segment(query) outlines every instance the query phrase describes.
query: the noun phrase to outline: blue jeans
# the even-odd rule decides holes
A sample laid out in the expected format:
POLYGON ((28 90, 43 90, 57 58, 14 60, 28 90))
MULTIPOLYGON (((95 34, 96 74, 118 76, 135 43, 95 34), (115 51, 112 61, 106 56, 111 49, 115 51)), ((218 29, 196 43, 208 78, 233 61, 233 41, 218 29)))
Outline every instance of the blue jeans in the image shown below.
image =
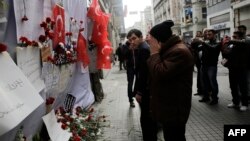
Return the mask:
POLYGON ((217 73, 217 66, 204 66, 203 64, 202 69, 202 76, 204 87, 204 98, 209 98, 209 90, 211 89, 212 94, 211 96, 212 100, 218 101, 218 94, 219 90, 218 90, 217 73))

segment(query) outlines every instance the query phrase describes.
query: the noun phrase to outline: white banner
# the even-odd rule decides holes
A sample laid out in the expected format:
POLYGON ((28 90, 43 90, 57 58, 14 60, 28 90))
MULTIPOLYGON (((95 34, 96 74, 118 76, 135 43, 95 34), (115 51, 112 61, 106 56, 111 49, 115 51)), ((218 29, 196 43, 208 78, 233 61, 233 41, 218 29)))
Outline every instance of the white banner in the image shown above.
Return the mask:
POLYGON ((43 99, 40 96, 38 92, 32 85, 27 78, 22 72, 16 65, 13 61, 12 59, 7 52, 2 52, 4 53, 0 53, 0 67, 1 65, 0 74, 0 128, 0 136, 3 134, 7 132, 16 126, 23 120, 41 104, 43 103, 43 99))
POLYGON ((30 40, 35 40, 37 41, 40 35, 45 33, 42 27, 39 27, 43 20, 44 22, 43 9, 43 4, 44 4, 42 0, 14 0, 14 8, 16 24, 17 40, 19 43, 19 38, 22 36, 26 37, 30 40), (28 20, 24 21, 21 19, 25 17, 23 16, 26 16, 28 20))
POLYGON ((17 58, 17 63, 18 67, 22 70, 25 75, 30 81, 33 85, 38 91, 39 93, 43 88, 44 90, 45 86, 44 82, 41 78, 41 66, 40 53, 40 49, 35 47, 30 47, 24 48, 18 47, 16 48, 17 58))

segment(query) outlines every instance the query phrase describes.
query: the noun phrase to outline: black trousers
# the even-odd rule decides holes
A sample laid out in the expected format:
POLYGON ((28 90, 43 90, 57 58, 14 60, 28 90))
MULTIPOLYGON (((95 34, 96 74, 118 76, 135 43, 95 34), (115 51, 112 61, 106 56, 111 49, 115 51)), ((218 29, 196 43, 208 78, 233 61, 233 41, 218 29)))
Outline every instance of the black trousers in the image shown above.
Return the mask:
POLYGON ((232 100, 234 104, 239 105, 240 103, 240 101, 243 106, 248 106, 248 101, 247 96, 248 98, 247 83, 247 71, 246 69, 230 68, 229 69, 229 81, 231 90, 232 98, 233 98, 232 100))
POLYGON ((127 75, 128 87, 127 89, 129 102, 133 102, 134 92, 136 92, 136 84, 133 83, 135 82, 137 75, 136 77, 137 73, 136 75, 136 70, 132 68, 127 68, 127 75))
POLYGON ((157 133, 158 131, 157 122, 155 122, 152 118, 150 114, 149 102, 149 98, 142 97, 142 102, 140 103, 141 113, 140 121, 142 130, 143 138, 144 141, 157 141, 157 133))
POLYGON ((185 135, 185 131, 186 125, 184 124, 176 124, 170 123, 168 124, 163 124, 163 128, 164 138, 165 141, 186 141, 185 135))
POLYGON ((201 64, 200 63, 196 63, 197 73, 197 93, 202 94, 203 93, 202 86, 202 75, 201 72, 202 74, 201 68, 201 64))

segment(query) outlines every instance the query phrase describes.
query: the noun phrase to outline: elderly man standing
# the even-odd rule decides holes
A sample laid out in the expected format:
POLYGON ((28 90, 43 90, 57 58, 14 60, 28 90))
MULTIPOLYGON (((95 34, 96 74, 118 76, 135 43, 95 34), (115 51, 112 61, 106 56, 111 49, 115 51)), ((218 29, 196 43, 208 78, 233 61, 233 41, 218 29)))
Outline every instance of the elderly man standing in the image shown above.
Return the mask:
POLYGON ((157 121, 162 124, 163 128, 164 138, 167 141, 185 141, 185 129, 186 125, 190 112, 191 106, 192 84, 193 76, 194 60, 191 52, 178 36, 173 35, 171 28, 174 24, 173 22, 168 20, 153 27, 150 32, 149 43, 150 47, 151 55, 148 61, 150 89, 149 87, 151 97, 150 102, 150 107, 152 111, 153 119, 157 121))

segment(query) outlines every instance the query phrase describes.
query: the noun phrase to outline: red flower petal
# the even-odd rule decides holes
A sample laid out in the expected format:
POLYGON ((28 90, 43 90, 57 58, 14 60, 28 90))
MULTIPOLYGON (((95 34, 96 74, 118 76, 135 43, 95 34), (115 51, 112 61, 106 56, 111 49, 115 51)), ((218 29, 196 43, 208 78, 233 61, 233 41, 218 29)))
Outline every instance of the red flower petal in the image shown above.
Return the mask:
POLYGON ((7 50, 7 46, 1 43, 0 44, 0 53, 6 51, 7 50))
POLYGON ((51 22, 51 18, 49 17, 46 18, 46 23, 50 23, 51 22))

